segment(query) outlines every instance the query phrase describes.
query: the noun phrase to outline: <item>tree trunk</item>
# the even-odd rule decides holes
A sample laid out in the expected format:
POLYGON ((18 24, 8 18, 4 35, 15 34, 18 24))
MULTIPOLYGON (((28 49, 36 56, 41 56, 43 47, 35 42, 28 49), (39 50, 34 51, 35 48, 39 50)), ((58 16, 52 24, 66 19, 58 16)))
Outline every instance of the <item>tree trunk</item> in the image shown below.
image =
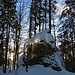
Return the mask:
POLYGON ((51 32, 51 0, 49 0, 49 24, 50 34, 51 32))

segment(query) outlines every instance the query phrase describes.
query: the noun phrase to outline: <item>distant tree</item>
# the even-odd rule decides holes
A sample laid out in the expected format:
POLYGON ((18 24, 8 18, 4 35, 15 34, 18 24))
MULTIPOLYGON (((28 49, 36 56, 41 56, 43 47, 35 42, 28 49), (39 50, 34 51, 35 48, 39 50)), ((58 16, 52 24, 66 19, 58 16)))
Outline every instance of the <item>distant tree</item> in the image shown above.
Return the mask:
POLYGON ((50 34, 51 32, 51 19, 52 15, 55 15, 52 13, 57 13, 55 12, 56 8, 56 5, 54 4, 58 3, 54 0, 32 0, 30 10, 30 21, 29 32, 29 36, 31 39, 31 36, 36 34, 37 33, 42 31, 48 28, 49 30, 50 28, 50 34), (36 11, 36 9, 37 9, 37 10, 36 11))
POLYGON ((0 3, 0 56, 1 54, 0 59, 0 67, 3 63, 4 59, 4 54, 3 43, 4 43, 3 40, 4 36, 3 38, 4 34, 3 36, 4 32, 4 28, 2 20, 3 22, 3 13, 4 15, 3 10, 3 4, 2 3, 4 2, 0 1, 1 5, 0 3))
MULTIPOLYGON (((29 2, 27 2, 24 0, 18 0, 16 4, 17 13, 16 16, 17 21, 15 23, 15 27, 14 32, 15 30, 15 34, 14 38, 15 36, 14 45, 14 58, 13 59, 14 69, 16 69, 15 66, 17 66, 18 69, 18 62, 17 65, 16 65, 15 65, 18 59, 19 54, 19 50, 21 46, 20 47, 21 43, 21 38, 22 40, 21 35, 23 35, 22 30, 23 32, 22 27, 25 27, 23 29, 28 26, 25 26, 26 24, 27 23, 25 18, 26 18, 28 6, 29 6, 29 2)), ((23 42, 24 42, 24 41, 23 40, 23 42)))
POLYGON ((4 63, 3 68, 3 72, 6 73, 7 62, 8 60, 7 61, 8 57, 8 53, 11 49, 10 48, 10 41, 12 37, 11 34, 13 34, 11 33, 16 34, 12 32, 14 32, 14 29, 16 29, 16 24, 15 23, 17 19, 16 18, 16 0, 15 1, 13 0, 0 0, 1 5, 0 6, 0 16, 1 18, 0 19, 1 23, 0 21, 1 25, 0 23, 1 35, 0 33, 1 37, 1 44, 0 42, 1 47, 0 52, 2 50, 1 54, 2 52, 3 56, 3 60, 4 58, 3 63, 4 61, 3 65, 4 63))

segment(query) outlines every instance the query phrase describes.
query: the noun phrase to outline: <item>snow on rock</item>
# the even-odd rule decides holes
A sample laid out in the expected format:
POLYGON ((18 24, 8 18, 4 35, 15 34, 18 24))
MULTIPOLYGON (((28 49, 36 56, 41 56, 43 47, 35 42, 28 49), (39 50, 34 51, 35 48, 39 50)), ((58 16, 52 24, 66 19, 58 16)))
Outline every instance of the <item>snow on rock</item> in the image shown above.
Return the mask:
POLYGON ((30 42, 32 43, 41 42, 39 41, 44 40, 48 43, 51 43, 52 47, 55 47, 55 41, 53 37, 50 33, 48 29, 43 31, 42 32, 37 34, 32 38, 31 38, 30 42))
POLYGON ((58 64, 59 62, 59 65, 62 69, 65 68, 65 64, 64 64, 63 60, 57 50, 55 54, 55 59, 57 62, 58 64))

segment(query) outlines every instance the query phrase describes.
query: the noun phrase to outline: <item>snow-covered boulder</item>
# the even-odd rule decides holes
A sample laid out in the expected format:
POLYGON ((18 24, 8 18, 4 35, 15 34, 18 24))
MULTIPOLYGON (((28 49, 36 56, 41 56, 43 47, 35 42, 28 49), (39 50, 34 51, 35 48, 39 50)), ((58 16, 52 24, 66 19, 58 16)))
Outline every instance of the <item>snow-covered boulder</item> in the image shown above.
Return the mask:
POLYGON ((55 70, 61 71, 63 67, 62 66, 63 62, 57 50, 56 49, 55 41, 53 37, 50 33, 48 29, 43 31, 42 32, 35 35, 35 36, 30 39, 30 46, 27 47, 29 47, 28 50, 30 51, 31 59, 30 57, 28 63, 29 61, 29 65, 34 65, 38 64, 42 65, 46 67, 50 67, 55 70))

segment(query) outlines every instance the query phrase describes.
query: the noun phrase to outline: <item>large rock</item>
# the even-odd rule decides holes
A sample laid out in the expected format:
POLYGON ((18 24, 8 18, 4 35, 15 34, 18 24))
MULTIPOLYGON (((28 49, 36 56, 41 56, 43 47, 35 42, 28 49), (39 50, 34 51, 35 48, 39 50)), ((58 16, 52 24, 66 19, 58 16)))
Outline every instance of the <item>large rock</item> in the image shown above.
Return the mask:
MULTIPOLYGON (((43 32, 39 33, 32 38, 30 40, 30 45, 27 46, 26 51, 28 50, 30 52, 27 54, 31 56, 28 58, 29 60, 28 59, 29 65, 34 65, 39 64, 44 66, 45 67, 50 67, 55 70, 60 71, 63 69, 63 63, 64 65, 63 61, 60 56, 56 47, 54 38, 53 37, 49 32, 49 30, 44 30, 43 32)), ((25 55, 24 58, 26 57, 25 55)), ((25 59, 24 60, 25 62, 25 59)))

